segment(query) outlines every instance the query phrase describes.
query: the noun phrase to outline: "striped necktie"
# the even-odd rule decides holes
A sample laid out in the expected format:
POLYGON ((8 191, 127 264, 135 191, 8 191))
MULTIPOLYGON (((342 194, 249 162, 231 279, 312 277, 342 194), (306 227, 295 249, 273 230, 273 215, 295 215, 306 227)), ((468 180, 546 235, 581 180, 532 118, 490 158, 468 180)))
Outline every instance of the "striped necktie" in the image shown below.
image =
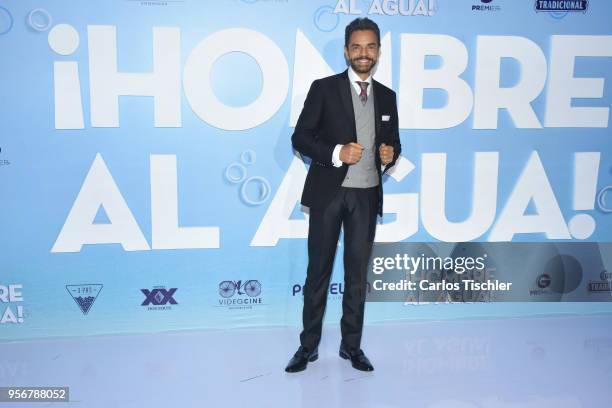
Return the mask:
POLYGON ((361 89, 361 91, 359 95, 359 97, 363 105, 365 105, 367 101, 367 88, 369 84, 368 82, 362 81, 356 81, 359 85, 361 89))

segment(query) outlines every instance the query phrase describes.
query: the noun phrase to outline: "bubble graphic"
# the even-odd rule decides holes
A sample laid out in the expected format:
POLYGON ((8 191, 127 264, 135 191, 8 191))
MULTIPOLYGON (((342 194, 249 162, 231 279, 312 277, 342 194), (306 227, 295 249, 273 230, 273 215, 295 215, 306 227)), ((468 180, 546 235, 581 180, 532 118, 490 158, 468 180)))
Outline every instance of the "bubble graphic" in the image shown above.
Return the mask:
POLYGON ((331 32, 338 26, 339 22, 339 15, 333 13, 334 8, 331 6, 322 6, 315 11, 313 18, 314 24, 320 31, 327 32, 331 32))
POLYGON ((256 162, 256 152, 247 148, 240 155, 240 162, 231 163, 226 169, 225 174, 225 178, 230 182, 234 184, 241 183, 239 194, 242 201, 247 205, 256 206, 262 204, 267 201, 271 192, 270 182, 265 178, 261 176, 257 176, 247 177, 247 171, 246 166, 250 166, 256 162))
POLYGON ((597 198, 597 203, 600 211, 604 212, 605 213, 612 213, 612 207, 608 206, 606 201, 607 193, 612 190, 612 186, 606 186, 598 193, 597 198))
POLYGON ((253 176, 249 178, 242 184, 240 192, 241 197, 244 202, 250 205, 259 205, 263 203, 267 200, 270 195, 271 189, 270 184, 266 178, 258 176, 253 176), (253 183, 257 185, 259 194, 259 197, 255 198, 251 198, 247 192, 248 187, 249 183, 253 183))
POLYGON ((2 35, 6 34, 11 31, 14 21, 12 15, 9 10, 1 6, 0 7, 0 35, 2 35))
POLYGON ((242 164, 238 163, 232 163, 227 167, 225 172, 225 176, 228 181, 232 183, 239 183, 246 179, 247 174, 247 170, 242 164))
POLYGON ((41 8, 37 8, 30 11, 28 15, 27 21, 29 26, 35 30, 40 32, 45 31, 51 27, 52 23, 52 18, 50 14, 45 10, 41 8))

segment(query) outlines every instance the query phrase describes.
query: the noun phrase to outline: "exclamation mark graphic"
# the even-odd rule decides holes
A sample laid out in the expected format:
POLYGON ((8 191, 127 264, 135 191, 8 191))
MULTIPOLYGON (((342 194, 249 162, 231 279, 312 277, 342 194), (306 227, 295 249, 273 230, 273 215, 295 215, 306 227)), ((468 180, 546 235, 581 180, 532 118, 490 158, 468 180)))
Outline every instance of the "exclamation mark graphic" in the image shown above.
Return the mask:
POLYGON ((23 323, 24 319, 23 318, 23 306, 17 306, 17 319, 19 323, 23 323))
MULTIPOLYGON (((574 186, 573 209, 579 211, 593 210, 595 206, 595 202, 598 177, 600 160, 600 152, 581 152, 575 153, 574 164, 574 186)), ((576 214, 569 222, 569 230, 572 236, 577 239, 586 239, 590 237, 595 230, 596 224, 594 218, 588 214, 576 214)))
POLYGON ((433 16, 436 12, 436 0, 429 0, 429 16, 433 16))
MULTIPOLYGON (((74 61, 54 61, 53 71, 54 83, 55 129, 83 129, 84 125, 82 108, 81 89, 78 70, 78 62, 74 61)), ((48 35, 48 42, 51 49, 58 54, 64 56, 72 55, 77 49, 80 42, 80 38, 77 31, 73 26, 66 24, 58 24, 51 29, 48 35)))

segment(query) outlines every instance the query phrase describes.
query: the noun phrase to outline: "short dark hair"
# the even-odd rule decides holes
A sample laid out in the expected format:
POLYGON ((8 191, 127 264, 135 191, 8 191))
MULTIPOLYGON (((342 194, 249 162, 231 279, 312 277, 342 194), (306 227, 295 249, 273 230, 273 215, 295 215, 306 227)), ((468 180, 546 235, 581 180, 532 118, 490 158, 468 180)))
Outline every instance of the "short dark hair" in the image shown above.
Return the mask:
POLYGON ((349 48, 348 47, 351 36, 354 31, 363 30, 371 30, 376 34, 378 45, 380 45, 380 30, 377 24, 369 18, 365 17, 366 18, 357 18, 352 21, 346 26, 345 31, 345 47, 349 48))

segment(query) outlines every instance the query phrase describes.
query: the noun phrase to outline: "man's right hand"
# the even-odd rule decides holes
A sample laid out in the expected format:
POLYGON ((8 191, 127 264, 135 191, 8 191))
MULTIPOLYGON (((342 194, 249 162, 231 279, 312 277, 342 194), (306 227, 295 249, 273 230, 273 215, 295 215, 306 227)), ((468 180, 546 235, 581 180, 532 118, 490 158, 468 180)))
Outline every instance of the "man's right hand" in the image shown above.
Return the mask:
POLYGON ((358 162, 361 158, 363 147, 357 143, 353 142, 342 146, 340 150, 340 160, 345 163, 350 165, 358 162))

